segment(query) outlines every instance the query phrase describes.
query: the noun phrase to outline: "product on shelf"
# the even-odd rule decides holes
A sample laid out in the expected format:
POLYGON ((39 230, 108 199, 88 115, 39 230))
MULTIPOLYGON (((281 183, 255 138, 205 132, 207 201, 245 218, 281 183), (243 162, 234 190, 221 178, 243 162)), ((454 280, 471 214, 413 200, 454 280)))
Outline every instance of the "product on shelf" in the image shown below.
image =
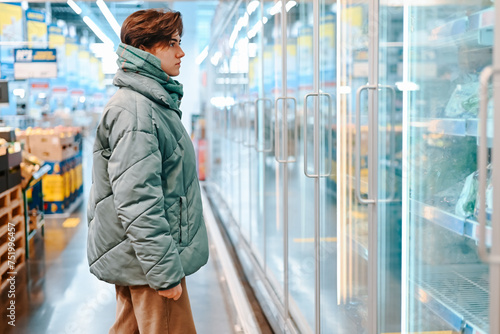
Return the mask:
POLYGON ((23 189, 25 189, 32 178, 33 174, 37 172, 44 163, 44 161, 40 159, 36 156, 24 150, 22 154, 23 160, 20 165, 21 167, 21 173, 22 179, 21 184, 23 189))
POLYGON ((16 134, 14 128, 8 127, 0 127, 0 138, 8 142, 15 142, 16 140, 16 134))
MULTIPOLYGON (((486 193, 485 192, 486 205, 485 209, 487 213, 487 225, 491 225, 491 220, 488 214, 489 212, 490 214, 493 207, 493 188, 491 174, 491 165, 488 166, 487 182, 486 193)), ((476 204, 474 212, 474 215, 477 219, 479 211, 480 210, 482 205, 479 196, 479 191, 477 194, 476 200, 476 204)))
MULTIPOLYGON (((477 220, 478 211, 481 207, 478 190, 479 186, 479 172, 475 171, 466 178, 465 183, 463 187, 455 208, 455 212, 458 216, 463 217, 475 217, 477 220)), ((487 178, 486 201, 486 210, 488 211, 492 209, 493 205, 493 189, 491 179, 491 165, 488 165, 487 170, 487 178)))
POLYGON ((467 176, 465 183, 458 200, 455 209, 456 214, 462 217, 468 217, 473 215, 476 203, 476 197, 478 185, 478 172, 476 171, 467 176))
POLYGON ((65 127, 59 126, 52 128, 36 128, 18 132, 18 137, 21 138, 30 155, 26 155, 27 159, 24 172, 27 177, 32 173, 36 172, 36 167, 31 167, 28 165, 44 165, 50 167, 46 175, 43 176, 42 188, 45 213, 65 213, 72 204, 79 198, 83 191, 82 163, 81 144, 81 127, 65 127))
POLYGON ((15 187, 21 183, 21 173, 20 164, 22 160, 22 152, 20 143, 14 142, 8 142, 4 139, 0 139, 0 193, 8 189, 15 187))
POLYGON ((455 118, 462 117, 465 115, 469 115, 469 117, 476 116, 478 112, 479 106, 479 84, 477 79, 469 78, 472 80, 469 82, 465 82, 457 85, 450 98, 446 106, 445 111, 445 116, 451 118, 455 118))
POLYGON ((24 226, 24 207, 21 187, 18 185, 0 193, 0 226, 5 227, 0 229, 0 255, 2 259, 7 259, 8 255, 10 261, 16 265, 15 270, 6 265, 8 261, 4 260, 4 265, 0 266, 0 292, 8 285, 10 276, 9 272, 18 270, 24 265, 25 246, 26 242, 24 226), (8 234, 7 224, 15 229, 13 233, 10 228, 8 234), (10 259, 11 253, 15 253, 15 259, 10 259))

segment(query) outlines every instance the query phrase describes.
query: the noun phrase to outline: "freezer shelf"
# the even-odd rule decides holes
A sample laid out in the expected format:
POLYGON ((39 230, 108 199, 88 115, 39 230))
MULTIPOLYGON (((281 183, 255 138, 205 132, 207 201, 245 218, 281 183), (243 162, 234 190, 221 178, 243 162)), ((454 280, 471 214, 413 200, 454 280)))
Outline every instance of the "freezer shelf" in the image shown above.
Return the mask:
POLYGON ((455 265, 432 267, 423 267, 421 272, 417 277, 412 280, 417 298, 456 330, 462 333, 478 333, 487 334, 489 331, 489 278, 488 265, 482 264, 455 265))
POLYGON ((467 16, 462 17, 446 23, 431 30, 429 41, 435 45, 433 46, 452 47, 459 45, 465 45, 479 47, 491 47, 493 44, 493 34, 495 18, 494 8, 491 7, 467 16))
MULTIPOLYGON (((438 208, 415 200, 410 200, 410 209, 412 213, 431 222, 447 229, 460 235, 465 236, 479 242, 479 226, 478 222, 466 218, 462 218, 438 208)), ((486 244, 491 246, 491 227, 486 225, 486 244)), ((487 213, 487 218, 491 217, 491 213, 487 213)))
MULTIPOLYGON (((411 123, 411 127, 426 128, 427 131, 431 133, 447 135, 459 136, 466 137, 464 136, 478 137, 478 118, 464 119, 457 119, 437 118, 429 119, 421 118, 419 119, 414 119, 411 123)), ((488 138, 493 138, 493 122, 488 122, 487 129, 488 138)))

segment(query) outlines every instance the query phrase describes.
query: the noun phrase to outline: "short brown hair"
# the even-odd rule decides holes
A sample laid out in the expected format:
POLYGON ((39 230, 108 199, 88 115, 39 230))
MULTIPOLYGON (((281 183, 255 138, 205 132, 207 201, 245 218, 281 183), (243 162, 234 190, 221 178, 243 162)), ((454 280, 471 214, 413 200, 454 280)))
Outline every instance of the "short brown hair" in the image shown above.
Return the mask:
POLYGON ((122 24, 121 33, 121 41, 126 44, 139 48, 142 46, 149 49, 159 46, 168 45, 172 37, 176 32, 182 36, 183 25, 181 15, 179 12, 169 10, 165 11, 161 9, 149 9, 147 10, 140 10, 129 15, 122 24))

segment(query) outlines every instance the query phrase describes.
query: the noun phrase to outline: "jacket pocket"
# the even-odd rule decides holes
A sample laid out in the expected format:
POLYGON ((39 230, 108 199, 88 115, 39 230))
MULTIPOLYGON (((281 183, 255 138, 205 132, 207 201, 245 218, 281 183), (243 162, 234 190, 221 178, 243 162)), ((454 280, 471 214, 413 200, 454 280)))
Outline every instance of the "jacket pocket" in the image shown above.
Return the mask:
POLYGON ((187 199, 185 196, 181 196, 179 200, 179 245, 183 246, 187 246, 189 243, 189 239, 188 216, 188 206, 187 199))

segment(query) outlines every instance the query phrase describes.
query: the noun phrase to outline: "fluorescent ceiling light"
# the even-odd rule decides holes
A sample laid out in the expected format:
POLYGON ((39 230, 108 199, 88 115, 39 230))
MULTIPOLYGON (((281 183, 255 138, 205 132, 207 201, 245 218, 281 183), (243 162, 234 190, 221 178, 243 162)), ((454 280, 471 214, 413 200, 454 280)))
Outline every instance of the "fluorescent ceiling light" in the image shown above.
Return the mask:
MULTIPOLYGON (((280 0, 274 6, 269 9, 269 13, 271 16, 276 14, 281 13, 282 5, 282 1, 280 0)), ((288 1, 285 6, 286 12, 287 12, 292 8, 297 5, 297 2, 292 0, 290 1, 288 1)))
POLYGON ((420 90, 420 89, 419 85, 413 82, 396 82, 395 84, 397 88, 401 91, 416 91, 420 90))
POLYGON ((90 46, 90 50, 94 53, 95 57, 99 58, 103 58, 109 54, 115 54, 114 48, 112 48, 109 44, 103 43, 90 43, 89 48, 90 46))
POLYGON ((268 18, 267 17, 263 17, 262 20, 259 20, 252 29, 250 29, 247 35, 248 38, 250 39, 256 36, 259 31, 263 26, 265 24, 268 22, 268 18))
POLYGON ((23 89, 17 88, 19 89, 14 89, 13 92, 14 95, 20 97, 22 100, 25 96, 25 90, 23 89))
POLYGON ((272 16, 277 14, 281 12, 282 1, 280 0, 274 6, 269 9, 269 14, 272 16))
POLYGON ((249 58, 253 58, 257 56, 257 49, 258 51, 257 44, 255 43, 249 43, 248 46, 248 54, 249 58))
POLYGON ((103 0, 97 0, 96 3, 110 25, 117 35, 120 37, 121 28, 117 21, 103 0))
POLYGON ((234 99, 231 97, 214 97, 210 99, 211 104, 215 106, 216 107, 221 108, 233 106, 235 103, 234 99))
POLYGON ((287 12, 292 8, 297 5, 297 2, 292 0, 293 1, 288 1, 285 7, 287 12))
POLYGON ((245 50, 249 41, 248 37, 243 37, 245 38, 241 38, 236 44, 236 49, 243 50, 245 50))
POLYGON ((238 34, 239 30, 238 32, 235 28, 230 36, 229 40, 229 44, 230 48, 233 48, 237 37, 238 37, 238 34))
POLYGON ((352 90, 353 89, 349 86, 340 86, 338 90, 338 93, 342 95, 347 95, 351 94, 352 90))
POLYGON ((248 4, 247 9, 248 14, 250 15, 259 7, 260 3, 258 0, 254 0, 248 4))
POLYGON ((244 26, 245 28, 248 24, 249 20, 249 14, 247 13, 245 13, 244 16, 239 18, 236 25, 235 30, 236 28, 239 32, 244 26))
POLYGON ((72 0, 68 0, 67 3, 75 12, 76 14, 80 15, 82 13, 82 9, 72 0))
POLYGON ((222 53, 219 51, 217 51, 211 58, 211 63, 215 66, 217 66, 219 62, 222 57, 222 53))
MULTIPOLYGON (((113 47, 108 44, 102 43, 91 43, 90 48, 96 57, 101 59, 102 67, 103 74, 115 74, 118 67, 116 63, 118 56, 115 52, 113 47)), ((112 83, 106 84, 111 86, 112 83)))
POLYGON ((200 54, 196 57, 195 61, 197 65, 199 65, 205 60, 208 55, 208 46, 206 46, 200 54))
POLYGON ((89 27, 101 40, 101 41, 114 47, 114 44, 111 39, 108 38, 102 31, 88 16, 84 16, 83 19, 83 20, 89 27))

